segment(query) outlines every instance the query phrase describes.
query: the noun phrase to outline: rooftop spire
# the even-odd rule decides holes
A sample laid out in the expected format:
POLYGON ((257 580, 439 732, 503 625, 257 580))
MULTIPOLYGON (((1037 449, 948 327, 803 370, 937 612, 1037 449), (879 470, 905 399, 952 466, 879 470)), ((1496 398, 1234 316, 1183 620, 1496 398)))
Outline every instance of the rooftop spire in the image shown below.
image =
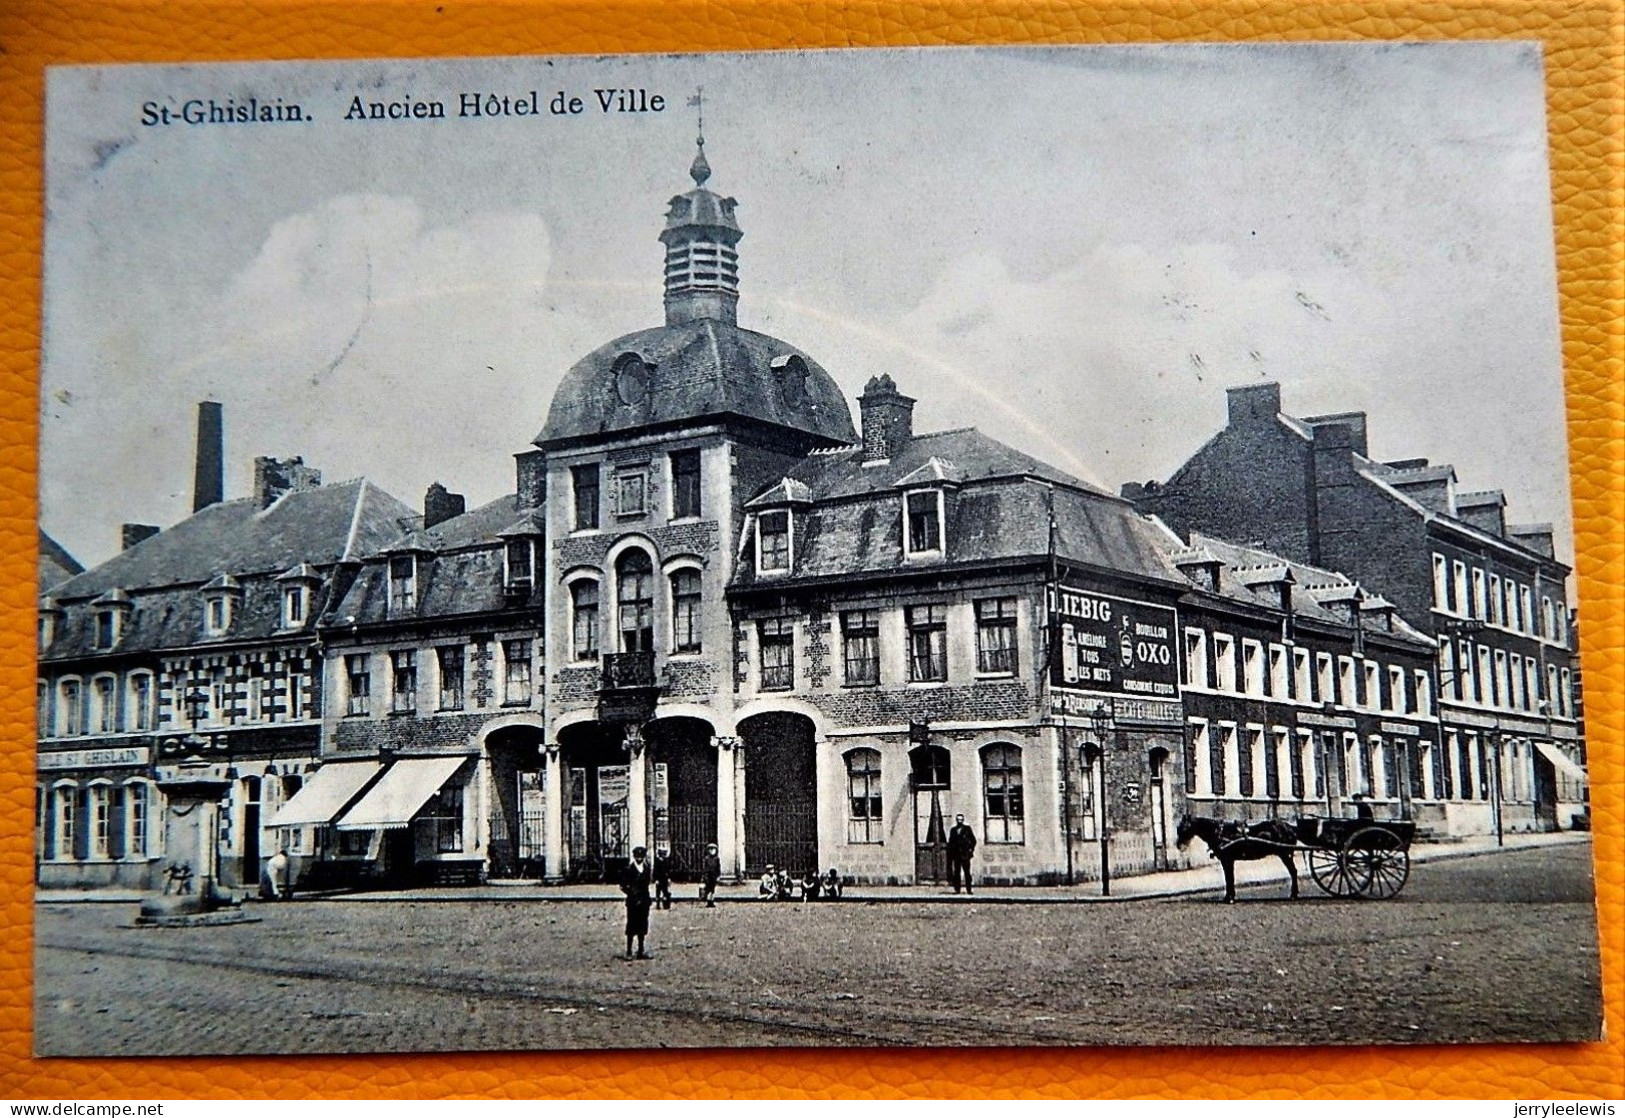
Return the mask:
POLYGON ((703 129, 703 88, 688 100, 698 113, 697 150, 689 171, 695 185, 688 193, 672 198, 660 239, 666 246, 664 278, 667 325, 679 325, 700 319, 712 319, 735 324, 738 293, 738 270, 736 246, 742 234, 735 217, 736 199, 720 197, 706 186, 712 172, 705 155, 703 129))
POLYGON ((688 100, 689 107, 694 107, 697 112, 697 151, 689 172, 696 185, 702 188, 712 173, 704 154, 703 115, 703 85, 696 89, 696 94, 688 100))

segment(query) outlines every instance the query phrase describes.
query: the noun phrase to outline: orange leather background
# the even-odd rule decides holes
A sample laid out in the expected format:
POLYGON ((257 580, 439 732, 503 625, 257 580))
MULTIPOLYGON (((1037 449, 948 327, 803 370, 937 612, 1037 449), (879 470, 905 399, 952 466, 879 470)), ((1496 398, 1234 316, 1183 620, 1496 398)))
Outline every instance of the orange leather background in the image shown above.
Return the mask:
POLYGON ((0 1096, 63 1099, 170 1097, 684 1095, 1362 1096, 1393 1097, 1625 1095, 1625 868, 1621 741, 1625 712, 1625 659, 1621 606, 1625 581, 1625 253, 1625 36, 1621 0, 1299 3, 1294 0, 1041 0, 802 2, 795 0, 538 0, 514 2, 245 3, 0 0, 0 483, 0 969, 0 1096), (213 1060, 34 1060, 30 1058, 35 493, 43 66, 70 63, 661 51, 978 43, 1094 43, 1167 40, 1321 40, 1515 38, 1545 43, 1583 627, 1582 631, 1609 1042, 1582 1046, 1190 1051, 1173 1049, 529 1054, 213 1060))

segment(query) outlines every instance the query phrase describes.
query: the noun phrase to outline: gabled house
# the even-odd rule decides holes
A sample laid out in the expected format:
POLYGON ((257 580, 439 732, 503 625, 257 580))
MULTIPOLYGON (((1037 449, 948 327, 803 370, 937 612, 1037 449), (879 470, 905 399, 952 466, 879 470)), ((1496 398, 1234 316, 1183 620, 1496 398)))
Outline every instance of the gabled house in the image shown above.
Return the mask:
POLYGON ((1255 543, 1280 556, 1344 573, 1371 593, 1380 594, 1437 643, 1436 683, 1445 753, 1479 758, 1476 796, 1453 810, 1452 829, 1489 833, 1510 825, 1556 829, 1584 821, 1585 743, 1576 701, 1579 666, 1566 587, 1571 568, 1555 557, 1551 525, 1509 523, 1501 490, 1462 491, 1452 467, 1420 458, 1380 461, 1368 455, 1368 419, 1363 412, 1299 418, 1283 413, 1279 384, 1265 383, 1228 390, 1228 423, 1165 481, 1126 485, 1123 494, 1182 534, 1198 532, 1255 543))
POLYGON ((295 793, 317 761, 322 709, 321 659, 315 620, 333 596, 342 596, 361 557, 399 534, 398 521, 411 510, 365 480, 322 486, 319 474, 299 462, 257 458, 255 491, 246 498, 208 503, 168 530, 125 532, 129 546, 110 559, 56 586, 40 607, 37 879, 45 887, 160 886, 167 869, 185 867, 194 881, 253 888, 279 837, 267 825, 278 804, 295 793))

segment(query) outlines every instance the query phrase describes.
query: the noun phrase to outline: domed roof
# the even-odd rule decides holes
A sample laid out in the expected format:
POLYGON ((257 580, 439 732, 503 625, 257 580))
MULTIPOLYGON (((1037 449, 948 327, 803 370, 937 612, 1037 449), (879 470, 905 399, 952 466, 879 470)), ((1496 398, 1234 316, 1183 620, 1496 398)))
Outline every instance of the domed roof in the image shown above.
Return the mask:
POLYGON ((847 401, 828 373, 806 354, 779 340, 712 317, 629 333, 598 348, 571 367, 554 394, 546 424, 534 442, 540 446, 650 426, 734 415, 802 431, 837 444, 858 441, 847 401))

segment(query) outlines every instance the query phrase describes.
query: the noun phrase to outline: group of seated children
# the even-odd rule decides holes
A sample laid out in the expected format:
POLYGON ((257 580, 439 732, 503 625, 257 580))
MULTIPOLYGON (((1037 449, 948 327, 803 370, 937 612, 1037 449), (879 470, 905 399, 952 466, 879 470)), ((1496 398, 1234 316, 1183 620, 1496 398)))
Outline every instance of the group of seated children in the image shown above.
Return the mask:
POLYGON ((768 864, 760 880, 758 894, 762 900, 839 900, 842 893, 843 881, 839 871, 832 866, 822 877, 812 868, 800 877, 793 876, 788 870, 768 864))

